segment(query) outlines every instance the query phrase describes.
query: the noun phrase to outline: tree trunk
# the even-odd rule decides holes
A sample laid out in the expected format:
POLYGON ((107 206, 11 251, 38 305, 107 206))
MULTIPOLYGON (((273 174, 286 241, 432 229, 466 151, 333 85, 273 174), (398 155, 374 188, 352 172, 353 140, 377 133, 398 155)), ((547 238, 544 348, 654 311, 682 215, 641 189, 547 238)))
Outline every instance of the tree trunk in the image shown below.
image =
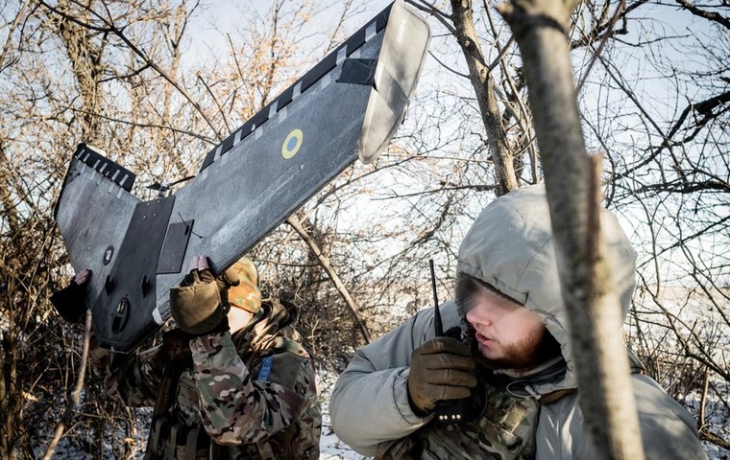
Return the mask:
MULTIPOLYGON (((0 424, 0 455, 3 460, 15 460, 15 448, 18 436, 15 430, 16 426, 16 417, 20 412, 22 406, 17 374, 18 356, 16 343, 17 339, 14 309, 11 304, 15 287, 15 281, 11 275, 6 281, 7 285, 6 291, 1 294, 0 301, 0 311, 5 312, 8 325, 8 330, 4 333, 0 331, 1 340, 0 345, 0 373, 0 416, 3 420, 0 424)), ((1 265, 5 265, 6 261, 0 260, 1 265)))
POLYGON ((486 131, 490 154, 493 161, 497 185, 496 194, 499 196, 519 188, 514 166, 514 157, 508 146, 505 132, 495 94, 493 89, 494 81, 485 62, 473 20, 472 8, 469 0, 451 0, 453 19, 456 32, 456 37, 468 64, 470 81, 474 89, 482 119, 486 131))
POLYGON ((601 238, 599 215, 600 207, 599 158, 588 156, 584 144, 574 86, 566 31, 571 11, 575 5, 555 0, 514 1, 501 5, 499 9, 512 28, 521 51, 539 148, 541 152, 559 267, 563 298, 567 308, 578 382, 581 408, 585 418, 585 427, 597 459, 639 460, 644 459, 627 356, 620 332, 622 318, 619 300, 612 287, 605 246, 601 238))

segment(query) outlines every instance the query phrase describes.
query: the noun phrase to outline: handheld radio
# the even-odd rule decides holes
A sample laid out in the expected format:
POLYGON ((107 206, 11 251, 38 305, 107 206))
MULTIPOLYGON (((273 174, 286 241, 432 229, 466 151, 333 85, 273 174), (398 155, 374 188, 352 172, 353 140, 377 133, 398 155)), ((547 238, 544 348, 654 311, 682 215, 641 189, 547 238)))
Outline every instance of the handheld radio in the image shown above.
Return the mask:
MULTIPOLYGON (((473 389, 470 397, 464 399, 444 401, 438 402, 435 411, 437 423, 459 423, 471 421, 482 413, 485 407, 485 399, 479 390, 473 389)), ((434 322, 435 336, 438 337, 444 336, 442 319, 439 307, 437 292, 433 258, 429 262, 434 303, 434 322)))

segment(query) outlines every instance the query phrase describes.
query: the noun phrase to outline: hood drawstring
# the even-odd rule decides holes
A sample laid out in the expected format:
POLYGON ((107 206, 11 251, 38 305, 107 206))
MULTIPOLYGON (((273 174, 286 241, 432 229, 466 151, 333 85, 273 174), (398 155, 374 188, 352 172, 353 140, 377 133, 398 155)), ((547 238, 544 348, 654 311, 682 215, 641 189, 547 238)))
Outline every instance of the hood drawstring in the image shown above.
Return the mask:
POLYGON ((507 393, 516 398, 521 399, 533 399, 541 405, 549 405, 568 395, 575 393, 576 389, 566 389, 558 390, 542 395, 536 392, 535 389, 524 381, 514 381, 507 385, 505 389, 507 393), (525 394, 519 394, 510 387, 516 384, 524 384, 523 390, 525 394))
POLYGON ((506 385, 506 391, 512 396, 523 399, 534 399, 539 401, 547 395, 540 394, 536 389, 540 384, 558 381, 562 380, 567 370, 566 362, 561 356, 549 361, 538 367, 527 371, 505 370, 497 370, 493 373, 516 379, 506 385), (514 387, 518 385, 522 385, 521 390, 514 387))
POLYGON ((541 397, 541 395, 535 391, 535 389, 524 380, 510 382, 505 389, 508 394, 516 398, 521 399, 532 399, 539 400, 541 397), (522 388, 523 395, 522 393, 521 395, 518 389, 513 389, 513 387, 520 384, 524 385, 522 388))

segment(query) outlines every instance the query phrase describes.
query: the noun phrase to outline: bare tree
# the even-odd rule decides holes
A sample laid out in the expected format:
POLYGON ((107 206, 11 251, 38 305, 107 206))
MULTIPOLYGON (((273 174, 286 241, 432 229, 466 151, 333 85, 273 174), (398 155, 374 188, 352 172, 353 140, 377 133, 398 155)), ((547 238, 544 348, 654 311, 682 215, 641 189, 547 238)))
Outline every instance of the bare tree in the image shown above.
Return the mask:
MULTIPOLYGON (((640 254, 639 277, 640 283, 627 332, 631 346, 639 351, 653 375, 700 417, 699 407, 721 415, 727 408, 727 357, 730 350, 727 335, 716 331, 727 329, 727 246, 728 122, 730 76, 724 58, 728 53, 727 17, 721 1, 700 6, 683 2, 608 2, 581 2, 564 29, 570 38, 571 60, 576 76, 581 121, 589 151, 604 153, 606 205, 620 216, 640 254), (708 371, 707 392, 703 392, 701 377, 708 371)), ((437 145, 432 138, 422 145, 423 138, 411 141, 417 146, 408 167, 448 155, 449 181, 429 190, 412 188, 410 194, 428 196, 432 202, 418 206, 426 221, 442 221, 437 216, 446 209, 441 199, 452 196, 445 220, 447 228, 461 216, 469 215, 464 202, 480 202, 499 182, 487 175, 501 167, 494 163, 479 171, 471 161, 477 148, 487 146, 490 157, 494 156, 494 134, 471 114, 487 117, 480 96, 492 89, 497 100, 518 183, 539 181, 543 173, 532 129, 534 114, 527 109, 524 62, 515 52, 513 35, 487 2, 409 2, 432 15, 434 24, 441 29, 432 52, 441 67, 439 89, 447 96, 462 101, 446 109, 450 116, 436 114, 444 125, 457 126, 461 141, 442 142, 437 153, 428 148, 437 145), (488 77, 472 70, 483 62, 482 70, 488 77), (473 138, 481 130, 488 141, 473 138)), ((702 438, 727 447, 726 415, 700 419, 702 438)), ((437 177, 444 166, 431 169, 432 177, 437 177)), ((445 233, 436 232, 434 241, 445 233)), ((568 170, 559 173, 564 180, 568 170)))
MULTIPOLYGON (((164 0, 16 1, 0 6, 0 100, 0 248, 0 330, 2 334, 0 394, 2 458, 31 458, 31 449, 49 441, 27 430, 49 418, 57 421, 66 399, 53 388, 71 388, 79 361, 80 331, 59 324, 47 301, 48 294, 65 283, 70 273, 51 218, 53 200, 71 153, 79 142, 92 142, 138 174, 136 193, 147 200, 156 194, 146 186, 193 176, 205 152, 267 103, 336 43, 374 14, 369 5, 337 2, 268 2, 241 13, 238 27, 207 47, 189 34, 205 17, 210 6, 190 0, 171 3, 164 0)), ((730 282, 727 260, 728 121, 727 18, 721 1, 697 4, 638 1, 619 6, 618 2, 582 2, 566 25, 579 94, 579 110, 589 152, 603 152, 607 205, 622 218, 640 252, 640 283, 626 336, 656 378, 698 415, 703 435, 720 446, 728 434, 720 419, 727 411, 727 289, 730 282), (670 9, 676 18, 692 18, 693 28, 674 31, 657 18, 670 9)), ((302 306, 301 329, 322 364, 341 370, 353 349, 365 343, 353 309, 372 338, 379 336, 409 312, 431 305, 426 259, 436 259, 441 297, 448 298, 459 241, 473 218, 490 200, 515 186, 540 181, 543 173, 527 96, 523 65, 509 27, 487 2, 431 2, 409 1, 431 17, 434 30, 430 60, 405 123, 391 147, 373 167, 356 164, 305 205, 298 217, 307 233, 282 225, 253 251, 266 292, 287 297, 302 306)), ((117 457, 135 454, 134 415, 104 398, 100 382, 87 378, 87 394, 66 437, 100 458, 102 435, 121 426, 125 437, 114 442, 117 457)))
POLYGON ((538 143, 542 156, 563 297, 568 314, 581 405, 594 455, 604 459, 644 459, 629 366, 622 339, 617 333, 622 321, 620 301, 612 285, 606 244, 601 237, 600 157, 589 157, 585 148, 575 93, 566 32, 570 15, 578 2, 544 1, 529 3, 517 0, 500 6, 500 11, 511 26, 521 50, 538 143))
MULTIPOLYGON (((71 442, 100 459, 104 455, 104 441, 111 439, 115 456, 130 458, 140 446, 135 444, 136 416, 105 396, 100 382, 90 378, 77 411, 63 415, 67 397, 57 389, 75 386, 82 332, 61 323, 48 302, 49 295, 69 281, 67 260, 52 219, 53 204, 68 161, 78 142, 90 143, 106 151, 116 161, 139 173, 135 192, 145 200, 156 194, 146 186, 188 177, 197 169, 204 153, 264 105, 316 59, 299 60, 301 35, 314 10, 305 2, 277 2, 259 18, 249 17, 245 33, 220 37, 216 51, 192 73, 184 60, 194 45, 188 34, 191 23, 202 10, 199 2, 112 0, 39 2, 4 5, 0 10, 7 27, 0 30, 3 46, 0 61, 0 84, 6 109, 0 115, 0 182, 0 330, 0 458, 35 458, 33 451, 49 441, 53 422, 61 421, 71 442)), ((321 41, 326 43, 331 35, 322 30, 321 41)), ((298 261, 299 265, 314 272, 318 270, 298 261)))

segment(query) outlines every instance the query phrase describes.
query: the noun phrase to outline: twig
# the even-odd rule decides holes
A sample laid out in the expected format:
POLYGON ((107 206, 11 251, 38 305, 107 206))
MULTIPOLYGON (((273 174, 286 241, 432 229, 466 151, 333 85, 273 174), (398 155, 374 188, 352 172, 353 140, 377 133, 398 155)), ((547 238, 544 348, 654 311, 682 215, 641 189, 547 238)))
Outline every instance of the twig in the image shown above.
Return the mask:
POLYGON ((216 140, 208 136, 203 135, 190 131, 169 126, 151 123, 142 123, 134 121, 130 121, 102 114, 80 109, 70 108, 70 110, 75 113, 93 115, 106 120, 139 128, 147 128, 152 129, 167 130, 174 133, 186 135, 200 140, 209 144, 216 145, 216 140))
POLYGON ((434 6, 423 0, 406 0, 407 3, 420 10, 430 14, 434 17, 448 30, 450 34, 456 36, 456 30, 453 25, 446 20, 453 20, 453 16, 445 13, 434 6))
POLYGON ((56 427, 54 437, 49 446, 42 460, 50 460, 59 442, 62 437, 69 422, 73 411, 77 405, 80 398, 80 394, 84 384, 86 367, 88 359, 92 319, 91 310, 87 310, 84 329, 84 337, 80 368, 75 388, 67 405, 63 415, 56 427))
POLYGON ((445 63, 440 59, 439 59, 437 55, 431 51, 429 51, 429 55, 435 60, 443 67, 447 70, 453 73, 458 76, 465 78, 471 77, 467 74, 462 73, 452 68, 445 63))
POLYGON ((709 386, 709 370, 706 367, 703 380, 703 389, 700 402, 700 408, 698 424, 700 429, 705 426, 706 412, 706 408, 707 398, 709 386))
POLYGON ((310 248, 317 258, 320 264, 330 277, 334 284, 337 290, 345 301, 352 314, 361 333, 367 344, 371 342, 368 330, 358 312, 357 305, 350 295, 347 289, 326 257, 325 257, 317 243, 307 231, 300 220, 294 214, 287 219, 287 223, 301 236, 310 248))
POLYGON ((592 68, 612 34, 616 23, 623 12, 625 8, 625 0, 621 0, 618 5, 615 12, 610 21, 608 26, 608 30, 601 41, 597 50, 595 50, 594 55, 589 62, 587 68, 584 73, 582 78, 576 88, 576 94, 580 93, 589 75, 592 68))
POLYGON ((28 6, 29 0, 25 0, 19 11, 8 32, 6 43, 0 55, 0 72, 2 71, 4 62, 8 52, 10 48, 10 44, 12 40, 13 35, 22 17, 27 6, 28 6))
POLYGON ((101 16, 90 7, 83 6, 89 13, 95 16, 104 23, 107 27, 102 28, 82 21, 75 17, 56 8, 42 0, 38 0, 40 4, 52 12, 80 26, 91 30, 112 33, 125 43, 132 52, 136 55, 147 65, 154 70, 177 90, 196 110, 206 122, 220 142, 224 140, 212 121, 203 110, 199 103, 195 101, 191 95, 171 76, 147 56, 147 54, 133 43, 117 26, 101 16))
POLYGON ((201 82, 216 105, 223 121, 226 126, 226 129, 228 133, 232 132, 228 123, 227 118, 228 118, 221 105, 215 95, 212 91, 209 86, 199 74, 196 79, 201 82))

